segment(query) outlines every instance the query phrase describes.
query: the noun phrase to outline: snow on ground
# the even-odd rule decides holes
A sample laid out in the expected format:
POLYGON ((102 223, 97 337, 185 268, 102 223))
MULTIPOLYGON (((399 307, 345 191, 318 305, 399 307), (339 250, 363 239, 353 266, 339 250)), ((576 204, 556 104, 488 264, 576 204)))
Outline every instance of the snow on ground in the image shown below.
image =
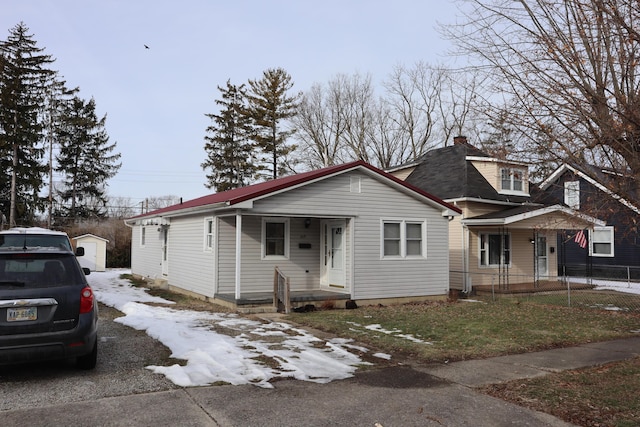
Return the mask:
POLYGON ((640 294, 640 283, 620 281, 609 280, 601 279, 592 279, 591 282, 596 285, 596 290, 614 290, 619 292, 635 294, 640 294))
MULTIPOLYGON (((115 321, 139 330, 144 330, 148 335, 161 342, 170 349, 174 358, 186 360, 186 365, 158 366, 148 366, 151 371, 164 375, 178 386, 199 386, 222 382, 238 385, 251 384, 267 388, 273 387, 269 381, 275 378, 284 377, 320 383, 324 383, 353 376, 358 366, 366 363, 348 349, 365 352, 369 349, 349 344, 350 340, 334 339, 326 342, 303 330, 282 322, 263 322, 251 320, 235 314, 178 310, 164 306, 152 306, 145 303, 157 303, 172 304, 172 302, 147 294, 145 288, 135 287, 126 279, 120 279, 121 274, 130 273, 130 270, 110 270, 106 272, 93 272, 87 278, 99 301, 124 313, 124 317, 118 317, 115 321)), ((376 357, 388 359, 388 355, 376 353, 376 357)))

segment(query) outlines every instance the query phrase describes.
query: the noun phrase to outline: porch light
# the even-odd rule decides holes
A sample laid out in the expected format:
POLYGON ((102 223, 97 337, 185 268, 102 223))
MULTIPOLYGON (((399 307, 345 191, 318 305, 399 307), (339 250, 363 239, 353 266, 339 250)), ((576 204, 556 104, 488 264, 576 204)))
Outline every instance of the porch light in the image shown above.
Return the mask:
POLYGON ((310 218, 306 218, 304 221, 304 226, 305 228, 309 228, 311 223, 311 219, 310 218))
POLYGON ((536 243, 535 242, 535 240, 533 238, 529 238, 529 242, 532 244, 536 243))

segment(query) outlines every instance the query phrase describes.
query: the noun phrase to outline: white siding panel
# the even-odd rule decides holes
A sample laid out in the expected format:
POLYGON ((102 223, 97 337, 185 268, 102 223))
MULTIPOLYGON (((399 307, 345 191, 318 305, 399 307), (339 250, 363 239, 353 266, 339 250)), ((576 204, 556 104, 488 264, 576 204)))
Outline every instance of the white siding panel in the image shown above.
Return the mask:
POLYGON ((151 278, 162 278, 161 261, 162 257, 160 233, 157 230, 157 226, 145 226, 145 246, 140 246, 140 239, 142 226, 134 226, 132 230, 132 273, 151 278))
POLYGON ((214 254, 210 251, 205 251, 204 247, 205 229, 204 218, 199 215, 186 218, 176 218, 171 221, 168 237, 168 249, 169 269, 168 280, 171 285, 209 297, 214 297, 214 254))

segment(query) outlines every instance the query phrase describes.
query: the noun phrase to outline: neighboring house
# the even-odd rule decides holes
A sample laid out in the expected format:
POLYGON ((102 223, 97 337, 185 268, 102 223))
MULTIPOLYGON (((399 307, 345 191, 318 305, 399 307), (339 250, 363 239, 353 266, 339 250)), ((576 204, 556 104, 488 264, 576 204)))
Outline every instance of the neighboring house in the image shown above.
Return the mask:
POLYGON ((77 258, 82 267, 88 268, 92 271, 96 271, 101 272, 106 270, 106 247, 108 240, 92 234, 86 234, 72 238, 76 248, 83 247, 84 249, 84 255, 77 258))
POLYGON ((593 227, 587 234, 587 248, 580 247, 572 238, 577 231, 571 229, 565 236, 559 236, 558 245, 560 249, 559 271, 582 275, 586 274, 602 277, 616 277, 627 278, 626 266, 631 267, 629 274, 640 278, 640 242, 638 234, 638 227, 640 219, 640 204, 636 201, 621 197, 609 189, 621 184, 623 179, 619 174, 613 174, 595 166, 581 168, 564 163, 539 185, 545 201, 564 204, 569 207, 603 219, 607 225, 593 227))
POLYGON ((276 267, 289 278, 294 306, 329 299, 341 306, 348 299, 358 302, 397 302, 445 296, 449 292, 448 222, 461 213, 459 209, 439 199, 363 162, 355 162, 286 177, 203 197, 127 219, 126 224, 132 227, 132 274, 166 281, 169 286, 234 307, 264 304, 273 300, 274 271, 276 267))
POLYGON ((468 144, 465 137, 456 137, 452 146, 431 150, 412 163, 392 168, 389 172, 414 186, 420 188, 461 209, 463 214, 451 221, 449 237, 451 278, 450 287, 470 294, 477 286, 491 286, 501 290, 508 290, 518 284, 530 284, 534 288, 542 281, 555 281, 557 266, 556 235, 563 230, 604 225, 601 221, 576 212, 561 204, 544 205, 532 202, 532 188, 528 180, 529 173, 527 164, 494 158, 468 144))

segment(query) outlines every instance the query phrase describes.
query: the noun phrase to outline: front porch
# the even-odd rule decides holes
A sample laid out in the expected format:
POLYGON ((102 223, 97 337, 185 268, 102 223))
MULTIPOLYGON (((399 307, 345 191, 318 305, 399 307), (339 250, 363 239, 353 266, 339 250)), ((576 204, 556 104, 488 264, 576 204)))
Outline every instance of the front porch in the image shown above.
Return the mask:
MULTIPOLYGON (((250 293, 241 293, 240 298, 236 299, 235 293, 226 293, 216 294, 213 299, 213 302, 236 310, 243 313, 275 312, 279 310, 274 304, 274 292, 252 292, 250 293)), ((344 308, 346 301, 351 299, 351 295, 343 293, 334 292, 326 290, 314 289, 316 290, 290 291, 290 299, 292 308, 294 309, 311 305, 317 308, 324 306, 331 305, 336 308, 344 308)))
MULTIPOLYGON (((478 296, 489 296, 493 295, 506 296, 524 296, 544 293, 561 292, 567 292, 569 286, 565 277, 564 278, 541 280, 519 283, 515 283, 496 285, 482 285, 474 286, 472 293, 478 296)), ((570 290, 582 290, 595 288, 593 284, 570 281, 570 290)))

